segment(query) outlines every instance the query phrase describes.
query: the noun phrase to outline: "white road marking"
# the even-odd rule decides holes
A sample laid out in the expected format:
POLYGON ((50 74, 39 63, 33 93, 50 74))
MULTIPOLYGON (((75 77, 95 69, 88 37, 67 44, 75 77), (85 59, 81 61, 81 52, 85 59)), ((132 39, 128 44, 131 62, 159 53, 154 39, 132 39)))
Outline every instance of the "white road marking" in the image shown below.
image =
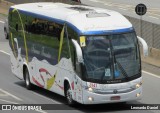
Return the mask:
POLYGON ((10 56, 10 54, 2 50, 0 50, 0 52, 10 56))
POLYGON ((129 8, 133 7, 134 7, 134 6, 126 4, 123 4, 127 7, 131 7, 129 8))
POLYGON ((4 21, 0 21, 0 23, 6 23, 4 21))
POLYGON ((160 78, 160 76, 146 71, 142 70, 142 72, 150 75, 155 77, 160 78))
POLYGON ((88 1, 95 2, 99 2, 101 1, 95 0, 90 0, 88 1))
POLYGON ((2 99, 0 99, 0 101, 6 102, 12 104, 20 104, 15 102, 14 102, 2 99))
POLYGON ((48 113, 42 110, 34 110, 41 113, 48 113))
POLYGON ((0 94, 0 97, 7 96, 9 95, 6 94, 0 94))
POLYGON ((158 17, 153 16, 149 16, 150 18, 159 19, 158 17))
POLYGON ((37 93, 33 92, 34 94, 43 98, 53 102, 57 104, 63 104, 59 102, 52 99, 50 99, 44 96, 37 93))
POLYGON ((104 3, 104 5, 109 6, 113 6, 112 3, 104 3))
POLYGON ((8 95, 9 96, 10 96, 17 100, 21 101, 23 100, 14 95, 2 89, 0 89, 0 91, 8 95))
POLYGON ((126 10, 128 9, 122 8, 118 8, 121 10, 126 10))
POLYGON ((151 15, 160 16, 159 14, 150 12, 146 12, 151 15))

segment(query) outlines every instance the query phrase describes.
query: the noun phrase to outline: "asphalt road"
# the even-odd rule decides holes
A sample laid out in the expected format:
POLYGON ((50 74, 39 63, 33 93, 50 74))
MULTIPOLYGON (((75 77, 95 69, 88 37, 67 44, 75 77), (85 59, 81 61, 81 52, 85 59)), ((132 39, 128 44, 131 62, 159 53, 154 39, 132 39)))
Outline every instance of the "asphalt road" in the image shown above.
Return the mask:
POLYGON ((104 8, 107 8, 108 9, 117 11, 125 15, 136 18, 140 19, 140 15, 139 17, 135 12, 135 8, 137 4, 142 3, 146 5, 147 7, 147 11, 146 15, 144 15, 142 19, 153 23, 160 24, 160 1, 158 0, 151 0, 153 1, 147 0, 81 0, 82 3, 88 5, 104 8))
MULTIPOLYGON (((8 44, 8 40, 4 40, 3 27, 3 23, 0 22, 0 104, 62 104, 62 105, 66 104, 65 98, 54 93, 35 87, 34 90, 30 91, 25 88, 25 86, 24 81, 22 81, 17 78, 12 74, 10 66, 9 48, 8 44)), ((159 113, 159 111, 153 110, 143 111, 145 110, 123 110, 130 104, 160 104, 160 92, 159 88, 160 84, 160 77, 158 77, 152 74, 148 73, 144 72, 146 73, 143 73, 143 97, 141 100, 137 101, 127 102, 127 104, 110 104, 98 105, 86 106, 78 104, 76 107, 71 108, 69 108, 73 110, 62 110, 64 109, 62 106, 61 110, 43 111, 35 111, 35 113, 39 113, 37 112, 44 113, 94 113, 92 112, 98 113, 102 112, 107 113, 107 112, 112 113, 112 112, 123 113, 129 113, 127 112, 134 113, 138 113, 136 112, 143 113, 159 113)), ((8 111, 4 112, 5 111, 0 111, 0 113, 9 113, 8 111)), ((26 110, 26 113, 34 113, 33 111, 27 112, 26 110)), ((19 113, 23 113, 22 111, 19 111, 19 113)), ((12 110, 10 113, 14 113, 12 110)), ((18 113, 16 110, 15 113, 18 113)))

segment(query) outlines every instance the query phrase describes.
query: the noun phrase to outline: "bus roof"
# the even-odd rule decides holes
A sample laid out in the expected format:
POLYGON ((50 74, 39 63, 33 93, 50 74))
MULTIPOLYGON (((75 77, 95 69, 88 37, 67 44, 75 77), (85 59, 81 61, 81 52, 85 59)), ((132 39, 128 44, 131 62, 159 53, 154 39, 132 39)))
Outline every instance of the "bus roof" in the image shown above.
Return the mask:
POLYGON ((127 29, 128 29, 132 28, 132 24, 123 16, 120 13, 113 11, 105 9, 87 6, 81 5, 72 5, 61 3, 44 2, 41 2, 37 3, 30 3, 17 5, 11 6, 11 9, 16 9, 22 12, 34 15, 38 18, 38 16, 40 16, 44 18, 48 18, 52 20, 53 19, 58 21, 59 22, 63 23, 67 23, 75 27, 75 29, 76 29, 82 33, 89 32, 94 32, 101 31, 105 32, 110 31, 118 31, 116 32, 124 31, 127 29))

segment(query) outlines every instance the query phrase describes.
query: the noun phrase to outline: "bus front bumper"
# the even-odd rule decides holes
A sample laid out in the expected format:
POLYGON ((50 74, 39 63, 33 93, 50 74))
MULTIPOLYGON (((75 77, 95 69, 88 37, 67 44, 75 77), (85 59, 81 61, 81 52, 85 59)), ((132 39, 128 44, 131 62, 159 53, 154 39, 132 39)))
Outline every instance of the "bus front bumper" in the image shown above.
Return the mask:
POLYGON ((86 91, 88 90, 83 90, 83 104, 99 104, 110 103, 125 102, 134 100, 138 100, 141 99, 142 95, 142 86, 140 87, 139 88, 134 90, 130 92, 118 94, 99 94, 92 92, 86 91))

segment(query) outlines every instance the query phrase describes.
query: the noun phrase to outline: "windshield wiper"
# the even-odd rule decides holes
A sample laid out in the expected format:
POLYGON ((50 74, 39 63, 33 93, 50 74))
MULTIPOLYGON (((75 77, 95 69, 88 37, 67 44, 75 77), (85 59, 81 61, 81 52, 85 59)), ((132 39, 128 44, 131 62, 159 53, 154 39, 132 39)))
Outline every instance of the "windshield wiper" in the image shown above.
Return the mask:
POLYGON ((128 78, 128 75, 125 70, 119 62, 118 60, 117 62, 117 58, 116 60, 114 52, 113 50, 113 55, 115 63, 114 61, 115 65, 117 63, 118 66, 122 73, 125 77, 126 78, 128 78))
MULTIPOLYGON (((127 79, 128 79, 128 75, 125 70, 122 66, 117 60, 115 56, 115 54, 111 40, 110 38, 110 43, 111 51, 113 58, 113 63, 115 63, 116 65, 116 62, 120 70, 125 77, 127 79)), ((115 67, 113 66, 114 71, 115 71, 115 67)))

